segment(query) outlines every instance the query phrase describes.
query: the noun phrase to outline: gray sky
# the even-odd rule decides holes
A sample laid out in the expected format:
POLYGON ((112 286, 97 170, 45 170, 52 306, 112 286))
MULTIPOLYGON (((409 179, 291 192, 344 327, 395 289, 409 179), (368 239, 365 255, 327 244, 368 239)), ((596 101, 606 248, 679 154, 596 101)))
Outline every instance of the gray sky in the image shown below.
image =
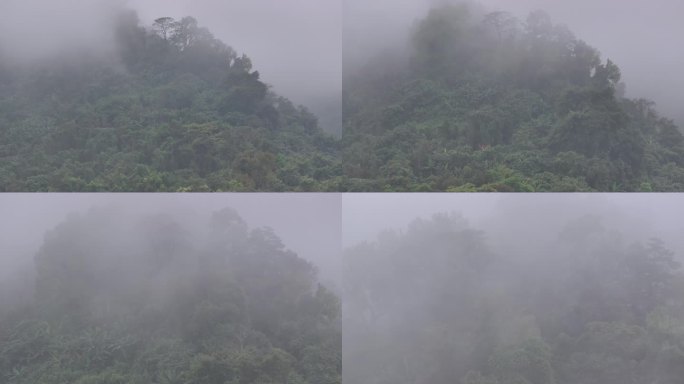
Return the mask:
POLYGON ((366 240, 373 240, 378 233, 385 229, 401 230, 406 228, 409 223, 418 217, 429 218, 435 213, 446 212, 454 212, 461 213, 467 218, 471 218, 480 213, 486 215, 492 212, 495 203, 498 199, 497 195, 483 193, 479 194, 464 194, 402 193, 376 193, 360 194, 352 193, 343 195, 342 202, 342 240, 345 247, 351 246, 366 240))
MULTIPOLYGON (((277 92, 319 111, 329 110, 341 91, 342 47, 343 18, 345 35, 345 61, 358 53, 402 37, 400 30, 425 14, 429 4, 437 0, 370 0, 260 0, 1 0, 0 5, 0 47, 9 47, 25 56, 38 57, 73 44, 96 44, 112 38, 104 33, 109 4, 122 1, 138 11, 143 22, 150 25, 154 18, 164 15, 176 17, 191 15, 229 45, 251 57, 264 82, 272 85, 277 92)), ((684 34, 684 23, 680 22, 684 2, 679 0, 624 1, 610 0, 481 0, 482 4, 523 16, 533 9, 545 9, 556 22, 568 25, 578 36, 599 49, 605 58, 611 58, 622 68, 629 96, 654 99, 665 114, 684 120, 680 99, 684 99, 684 51, 679 40, 684 34)))
POLYGON ((241 53, 245 53, 252 59, 255 69, 259 70, 263 81, 273 86, 276 91, 298 103, 315 104, 317 99, 341 92, 341 44, 342 25, 341 0, 132 0, 128 0, 129 7, 137 10, 142 21, 150 26, 157 17, 168 16, 178 18, 189 15, 195 17, 201 26, 205 26, 217 37, 241 53))
POLYGON ((110 15, 118 0, 62 0, 58 1, 42 0, 1 0, 0 5, 0 53, 14 59, 23 61, 40 60, 47 60, 52 55, 76 48, 89 48, 100 51, 111 51, 113 39, 111 19, 110 15))
POLYGON ((106 51, 113 46, 111 15, 116 4, 123 4, 137 11, 144 26, 151 26, 155 18, 166 16, 177 18, 193 15, 201 26, 206 27, 217 37, 240 53, 249 56, 264 82, 273 86, 273 90, 299 104, 305 105, 316 113, 337 116, 336 111, 330 112, 341 95, 341 68, 342 0, 89 0, 0 0, 0 53, 29 60, 47 60, 51 54, 77 48, 88 47, 106 51))
POLYGON ((440 193, 414 194, 394 193, 390 194, 344 194, 342 201, 342 239, 344 247, 352 246, 362 241, 374 240, 378 233, 386 229, 405 230, 408 224, 416 218, 428 219, 436 213, 446 213, 453 212, 462 214, 474 228, 487 231, 493 243, 499 242, 499 237, 554 237, 566 222, 587 215, 597 215, 603 217, 603 222, 607 229, 619 229, 634 240, 657 236, 664 240, 670 248, 679 251, 678 256, 684 259, 684 240, 681 235, 684 231, 684 194, 584 194, 580 193, 558 194, 536 194, 440 193), (510 222, 501 222, 506 217, 515 219, 510 222))
MULTIPOLYGON (((684 122, 684 112, 681 107, 684 96, 684 50, 681 38, 684 34, 684 24, 680 21, 684 10, 684 0, 622 1, 608 0, 482 0, 478 2, 493 9, 505 10, 523 18, 532 10, 542 9, 549 13, 555 23, 567 25, 577 36, 601 51, 603 59, 609 58, 618 64, 621 68, 629 97, 641 97, 655 100, 661 113, 684 122)), ((344 8, 345 40, 345 63, 355 55, 363 54, 382 45, 405 37, 401 30, 426 14, 430 4, 439 0, 346 0, 344 8)))
POLYGON ((279 193, 275 194, 152 194, 51 194, 0 194, 0 271, 14 262, 16 257, 32 257, 42 244, 43 235, 62 221, 72 212, 85 212, 93 206, 114 205, 129 213, 169 214, 181 222, 192 223, 207 223, 212 212, 228 207, 235 208, 251 228, 270 226, 282 240, 285 246, 320 267, 324 279, 336 280, 337 264, 341 248, 341 196, 336 194, 279 193))
POLYGON ((605 0, 576 0, 572 1, 558 0, 486 0, 482 2, 503 9, 508 9, 522 16, 534 9, 544 9, 549 13, 555 22, 565 24, 580 38, 601 51, 603 59, 609 58, 618 64, 623 73, 623 79, 627 85, 627 96, 632 97, 642 97, 655 100, 661 112, 672 118, 684 119, 684 114, 681 110, 684 93, 684 47, 681 38, 684 34, 684 25, 681 18, 684 11, 684 1, 678 0, 625 1, 605 0))

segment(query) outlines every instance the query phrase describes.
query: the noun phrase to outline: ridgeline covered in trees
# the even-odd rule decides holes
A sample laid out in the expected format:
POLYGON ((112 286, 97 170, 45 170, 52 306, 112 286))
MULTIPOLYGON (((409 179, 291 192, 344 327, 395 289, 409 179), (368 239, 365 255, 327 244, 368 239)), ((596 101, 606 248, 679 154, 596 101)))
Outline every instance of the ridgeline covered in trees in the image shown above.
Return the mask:
POLYGON ((507 252, 493 251, 490 232, 473 229, 461 216, 438 215, 429 220, 417 220, 403 233, 387 232, 375 241, 359 245, 346 252, 347 275, 344 297, 344 377, 347 384, 427 383, 434 384, 587 384, 647 383, 680 384, 684 375, 684 276, 676 257, 660 240, 629 242, 617 231, 603 225, 597 217, 586 216, 570 221, 553 239, 524 237, 522 247, 508 242, 501 247, 507 252))
POLYGON ((136 12, 123 10, 112 16, 113 47, 93 47, 65 50, 45 60, 18 63, 0 53, 0 191, 190 191, 325 190, 334 189, 335 177, 341 173, 336 139, 319 129, 316 116, 268 90, 247 56, 240 56, 190 17, 175 20, 167 17, 157 19, 152 28, 141 27, 136 12))
POLYGON ((255 384, 278 383, 307 384, 341 384, 341 355, 340 302, 336 295, 318 283, 315 267, 285 248, 278 237, 269 229, 251 229, 231 208, 216 212, 199 232, 194 232, 167 216, 125 217, 109 208, 97 208, 84 215, 71 217, 46 234, 44 243, 35 257, 35 285, 23 287, 23 291, 35 291, 31 302, 4 302, 0 309, 0 383, 5 384, 94 384, 174 384, 255 384))
POLYGON ((626 99, 619 67, 609 60, 602 62, 598 51, 576 37, 565 27, 553 24, 548 15, 540 11, 534 12, 523 22, 505 12, 486 12, 469 5, 449 5, 434 9, 413 28, 408 52, 385 53, 372 59, 365 66, 345 72, 344 106, 343 169, 351 190, 430 191, 676 191, 684 189, 684 138, 672 120, 660 117, 651 101, 626 99))

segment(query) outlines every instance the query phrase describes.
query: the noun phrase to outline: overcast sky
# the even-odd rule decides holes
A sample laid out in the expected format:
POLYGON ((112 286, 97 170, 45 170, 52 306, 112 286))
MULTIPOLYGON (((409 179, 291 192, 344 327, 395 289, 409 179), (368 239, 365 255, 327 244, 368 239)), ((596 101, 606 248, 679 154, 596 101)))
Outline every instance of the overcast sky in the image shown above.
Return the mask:
POLYGON ((211 213, 225 207, 235 208, 251 228, 271 226, 287 247, 320 267, 324 279, 338 281, 340 249, 367 240, 373 240, 378 233, 386 229, 403 230, 416 218, 429 218, 436 213, 460 213, 477 229, 485 230, 493 244, 512 238, 549 238, 554 237, 566 222, 587 215, 600 215, 606 228, 624 231, 629 240, 646 239, 656 236, 662 238, 680 257, 684 256, 684 220, 684 194, 478 194, 400 194, 309 194, 303 193, 245 194, 0 194, 0 268, 7 272, 15 257, 31 257, 40 246, 45 232, 60 223, 72 212, 86 212, 90 207, 114 205, 123 211, 154 214, 166 213, 185 223, 207 223, 211 213))
MULTIPOLYGON (((33 56, 63 48, 65 43, 95 43, 103 41, 102 27, 109 12, 107 4, 124 2, 138 11, 143 22, 148 25, 159 16, 180 17, 191 14, 223 41, 251 57, 265 82, 274 86, 275 90, 297 102, 324 110, 318 103, 339 94, 341 85, 343 19, 345 39, 345 61, 359 52, 402 37, 400 30, 425 14, 430 5, 438 0, 316 0, 5 0, 0 2, 0 45, 33 56)), ((480 0, 490 8, 507 10, 522 17, 534 9, 545 9, 556 22, 565 24, 581 38, 599 49, 605 58, 612 58, 622 69, 629 96, 654 99, 665 114, 684 120, 681 102, 684 97, 684 49, 680 40, 684 33, 684 24, 680 21, 684 8, 683 0, 622 1, 608 0, 480 0)))
POLYGON ((334 275, 341 248, 341 196, 337 194, 280 193, 275 194, 64 194, 0 194, 0 269, 13 262, 16 256, 32 257, 42 244, 44 233, 64 220, 70 212, 83 213, 92 207, 114 205, 124 211, 154 214, 163 213, 171 215, 182 223, 208 223, 211 213, 226 207, 234 208, 248 224, 250 228, 269 226, 282 239, 285 246, 304 258, 315 263, 328 278, 336 279, 334 275))
MULTIPOLYGON (((601 51, 603 59, 610 58, 621 68, 629 97, 642 97, 654 100, 658 103, 660 111, 684 122, 682 103, 684 99, 684 45, 681 40, 684 35, 684 24, 681 19, 684 12, 684 0, 623 1, 608 0, 481 0, 478 2, 492 9, 505 10, 523 18, 532 10, 541 9, 549 13, 554 22, 567 25, 577 36, 601 51)), ((387 42, 403 37, 401 30, 426 14, 433 0, 345 0, 344 8, 345 42, 345 55, 362 54, 387 42)))
POLYGON ((309 104, 322 96, 327 98, 330 93, 341 92, 341 78, 342 0, 128 0, 129 7, 137 10, 143 22, 151 25, 154 19, 163 16, 180 17, 189 15, 195 17, 201 25, 210 29, 215 35, 241 53, 247 54, 252 60, 255 68, 261 73, 263 81, 274 86, 276 90, 298 103, 309 104))
POLYGON ((71 0, 0 0, 0 52, 16 57, 43 60, 49 59, 51 54, 78 47, 106 49, 112 47, 111 18, 113 7, 122 4, 137 11, 144 26, 151 26, 154 19, 165 16, 177 18, 193 15, 201 26, 206 27, 218 38, 235 49, 239 53, 249 56, 264 82, 273 86, 273 90, 299 104, 305 105, 316 112, 336 116, 336 111, 329 112, 341 93, 342 0, 71 0))
POLYGON ((428 193, 394 193, 390 194, 344 194, 342 201, 342 241, 345 248, 363 241, 373 241, 382 230, 405 230, 410 222, 418 218, 428 219, 437 213, 461 213, 475 229, 485 230, 494 244, 500 243, 501 238, 518 237, 528 239, 555 236, 568 221, 591 215, 602 217, 602 222, 608 230, 620 230, 632 240, 646 240, 652 237, 664 239, 670 248, 678 251, 678 256, 684 260, 684 240, 681 235, 684 231, 684 194, 586 194, 580 193, 548 194, 428 193))

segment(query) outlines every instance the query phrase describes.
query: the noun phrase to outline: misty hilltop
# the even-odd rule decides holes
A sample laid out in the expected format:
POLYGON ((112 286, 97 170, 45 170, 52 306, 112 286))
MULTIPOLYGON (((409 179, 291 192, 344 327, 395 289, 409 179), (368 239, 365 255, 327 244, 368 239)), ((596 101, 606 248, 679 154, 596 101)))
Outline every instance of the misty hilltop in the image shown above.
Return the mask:
POLYGON ((270 91, 246 55, 240 55, 192 18, 159 18, 150 26, 142 26, 135 11, 115 7, 105 19, 86 23, 88 27, 70 35, 76 43, 38 52, 21 49, 21 42, 3 37, 0 55, 0 189, 6 191, 183 191, 330 190, 335 176, 340 173, 336 140, 320 129, 316 117, 307 110, 270 91), (94 38, 75 37, 92 31, 94 38))
MULTIPOLYGON (((345 254, 346 279, 344 300, 343 355, 346 384, 414 383, 449 384, 510 384, 681 383, 684 372, 684 276, 681 269, 680 257, 658 238, 634 241, 634 237, 605 222, 619 217, 582 216, 566 221, 552 214, 539 221, 519 214, 538 215, 548 213, 530 198, 523 210, 515 204, 507 204, 508 212, 498 210, 491 223, 506 223, 506 234, 527 232, 522 236, 510 236, 497 247, 493 246, 500 238, 492 226, 474 227, 460 215, 438 214, 429 219, 417 219, 403 231, 386 231, 375 240, 351 247, 345 254), (561 220, 565 221, 555 233, 551 229, 561 220)), ((555 214, 564 208, 556 205, 555 214)), ((582 212, 592 205, 580 206, 582 212)))
POLYGON ((340 301, 336 295, 318 282, 316 267, 288 249, 274 231, 268 228, 250 228, 238 213, 230 208, 215 211, 200 224, 192 226, 165 213, 151 214, 125 213, 114 207, 96 207, 84 214, 74 214, 46 233, 41 247, 35 255, 35 268, 22 279, 0 280, 0 378, 2 384, 37 383, 117 383, 230 383, 241 384, 262 383, 339 384, 341 380, 341 356, 340 301), (33 293, 15 296, 12 292, 33 293))
POLYGON ((354 190, 420 191, 684 191, 684 138, 674 122, 660 116, 651 100, 626 98, 619 63, 602 59, 598 50, 578 38, 566 27, 554 24, 544 11, 533 12, 523 21, 504 11, 492 12, 470 3, 435 7, 414 25, 405 44, 392 44, 370 56, 366 63, 346 66, 344 76, 344 141, 343 169, 354 190))

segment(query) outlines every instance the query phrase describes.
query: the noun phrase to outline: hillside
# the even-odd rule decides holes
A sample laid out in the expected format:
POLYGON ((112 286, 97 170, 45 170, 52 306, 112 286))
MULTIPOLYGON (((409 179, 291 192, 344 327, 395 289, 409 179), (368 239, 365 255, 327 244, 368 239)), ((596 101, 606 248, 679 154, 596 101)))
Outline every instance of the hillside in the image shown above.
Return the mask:
POLYGON ((7 55, 0 58, 0 191, 259 191, 334 190, 335 176, 340 174, 336 139, 320 130, 315 115, 270 91, 246 56, 238 54, 190 17, 179 19, 159 18, 152 27, 142 27, 135 12, 122 10, 114 17, 112 34, 115 46, 65 50, 47 60, 17 63, 7 55))
POLYGON ((365 66, 345 72, 344 105, 343 170, 352 190, 427 191, 679 191, 684 189, 684 139, 677 126, 670 120, 659 116, 652 101, 626 99, 619 66, 610 60, 603 61, 598 51, 572 34, 567 28, 553 24, 548 15, 538 10, 522 21, 505 12, 485 13, 474 7, 462 5, 434 9, 413 27, 408 52, 385 53, 372 59, 365 66))
POLYGON ((275 233, 265 228, 250 229, 235 211, 228 209, 215 212, 201 228, 189 228, 165 215, 138 217, 124 217, 112 209, 97 208, 84 215, 71 217, 46 234, 44 242, 35 257, 35 284, 22 290, 35 292, 31 300, 0 307, 0 384, 100 383, 115 384, 154 383, 251 384, 262 383, 339 384, 341 380, 341 353, 340 302, 336 295, 318 283, 315 267, 285 248, 275 233))
POLYGON ((450 384, 604 384, 632 382, 679 384, 684 374, 684 280, 678 257, 659 239, 633 242, 614 228, 604 226, 598 217, 586 216, 570 221, 554 237, 544 238, 534 236, 531 230, 525 238, 509 238, 500 252, 491 250, 497 238, 490 232, 471 227, 461 216, 437 215, 431 219, 414 221, 406 231, 385 232, 375 240, 349 249, 345 256, 348 270, 344 300, 344 350, 345 384, 413 383, 450 384))

